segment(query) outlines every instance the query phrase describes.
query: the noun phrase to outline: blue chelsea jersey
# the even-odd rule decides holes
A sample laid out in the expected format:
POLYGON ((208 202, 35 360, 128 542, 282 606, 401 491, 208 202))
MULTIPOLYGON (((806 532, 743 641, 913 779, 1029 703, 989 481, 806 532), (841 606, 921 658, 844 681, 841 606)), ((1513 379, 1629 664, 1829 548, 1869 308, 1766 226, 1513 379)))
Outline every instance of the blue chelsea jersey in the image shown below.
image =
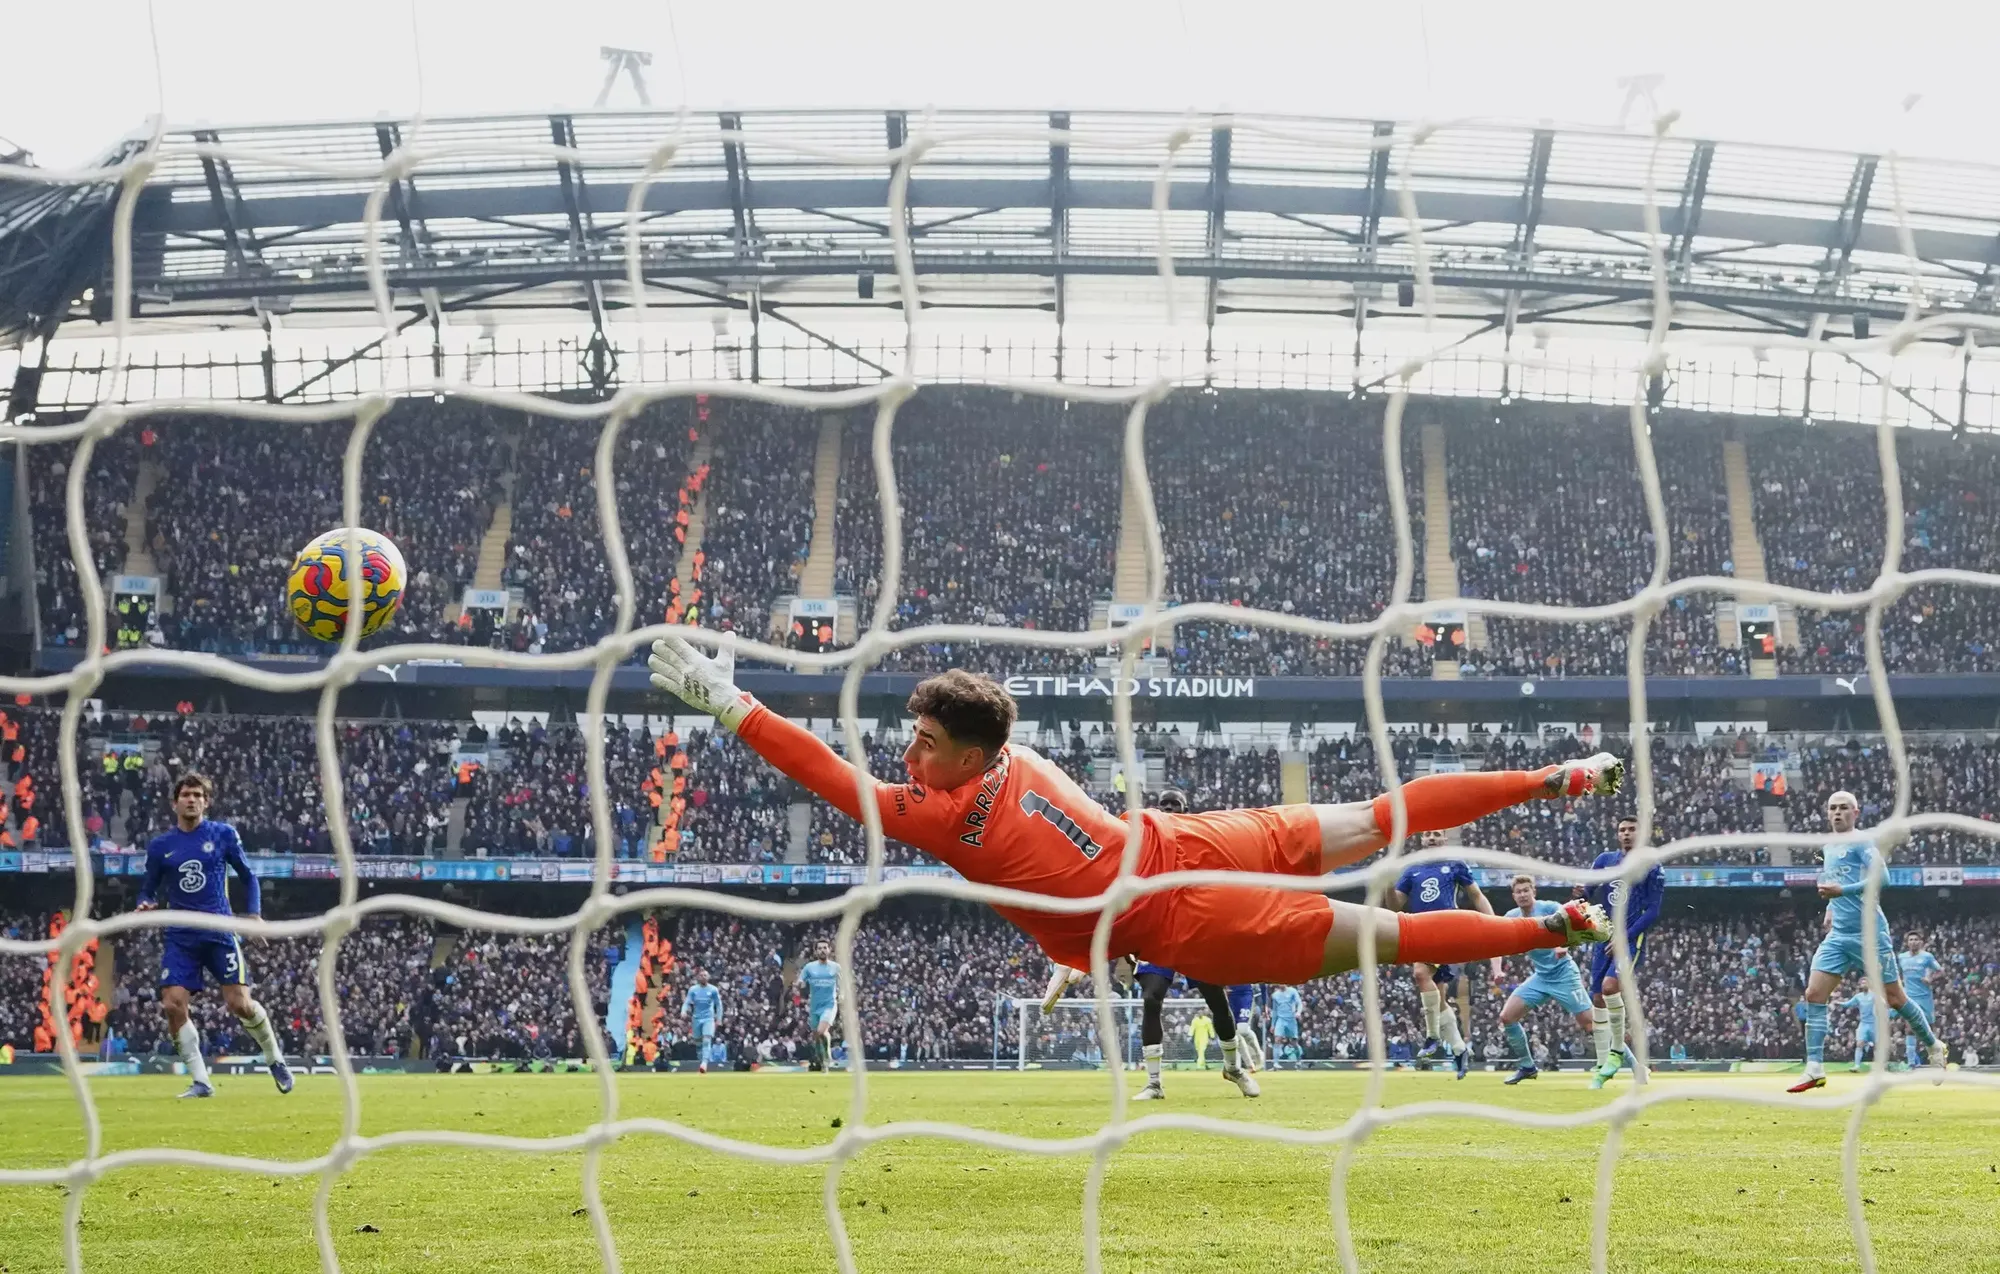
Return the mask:
POLYGON ((1456 908, 1459 904, 1459 888, 1474 884, 1470 869, 1464 862, 1452 860, 1421 863, 1405 868, 1396 882, 1396 889, 1405 895, 1407 911, 1420 912, 1456 908))
POLYGON ((247 914, 261 914, 259 882, 247 863, 237 831, 229 824, 205 819, 190 831, 176 827, 155 837, 148 845, 146 874, 139 896, 142 901, 156 901, 166 908, 222 915, 232 915, 227 886, 227 873, 233 871, 245 881, 247 914))

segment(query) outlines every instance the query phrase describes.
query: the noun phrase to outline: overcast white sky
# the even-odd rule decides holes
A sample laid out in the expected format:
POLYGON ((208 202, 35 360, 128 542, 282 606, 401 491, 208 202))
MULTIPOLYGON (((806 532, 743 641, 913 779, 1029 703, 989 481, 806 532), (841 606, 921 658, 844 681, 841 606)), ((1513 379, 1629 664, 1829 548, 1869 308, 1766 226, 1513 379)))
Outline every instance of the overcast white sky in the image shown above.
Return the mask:
POLYGON ((1030 0, 969 4, 938 0, 339 0, 154 0, 162 73, 156 86, 146 0, 19 1, 0 20, 10 58, 0 81, 0 132, 52 167, 83 163, 144 122, 162 99, 170 122, 258 122, 425 112, 431 115, 590 106, 602 77, 598 46, 613 43, 655 52, 650 78, 656 104, 700 107, 847 106, 1220 108, 1374 117, 1489 117, 1609 125, 1621 118, 1621 77, 1658 73, 1687 134, 2000 161, 1987 90, 2000 44, 2000 4, 1914 0, 1892 5, 1690 0, 1651 3, 1277 2, 1273 0, 1030 0), (1906 95, 1924 99, 1905 117, 1906 95))

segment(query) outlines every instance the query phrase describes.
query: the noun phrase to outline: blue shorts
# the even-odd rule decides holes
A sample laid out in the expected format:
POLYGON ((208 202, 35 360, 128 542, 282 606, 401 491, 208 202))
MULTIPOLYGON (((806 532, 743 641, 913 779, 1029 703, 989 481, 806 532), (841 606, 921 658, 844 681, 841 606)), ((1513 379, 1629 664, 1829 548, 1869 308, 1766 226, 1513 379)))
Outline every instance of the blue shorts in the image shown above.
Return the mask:
MULTIPOLYGON (((1612 942, 1601 942, 1594 945, 1587 987, 1592 994, 1597 993, 1607 977, 1615 977, 1617 970, 1614 950, 1612 942)), ((1643 933, 1630 939, 1632 965, 1635 970, 1642 965, 1646 946, 1646 934, 1643 933)))
POLYGON ((695 1019, 693 1023, 693 1031, 698 1038, 704 1041, 712 1039, 715 1033, 715 1021, 708 1019, 695 1019))
POLYGON ((1528 1008, 1533 1008, 1548 1002, 1553 1002, 1572 1015, 1589 1011, 1592 1006, 1581 978, 1573 972, 1566 976, 1559 972, 1549 976, 1538 972, 1519 985, 1514 992, 1528 1008))
POLYGON ((1273 1018, 1271 1029, 1274 1038, 1295 1039, 1299 1038, 1299 1027, 1296 1019, 1286 1018, 1273 1018))
POLYGON ((1231 985, 1226 990, 1227 1002, 1233 1016, 1238 1022, 1246 1021, 1251 1017, 1254 1007, 1254 987, 1250 985, 1231 985))
MULTIPOLYGON (((1935 1022, 1936 1016, 1935 999, 1929 994, 1919 995, 1914 988, 1919 984, 1912 983, 1905 986, 1906 992, 1909 1000, 1917 1005, 1922 1011, 1927 1022, 1935 1022)), ((1891 1017, 1895 1016, 1892 1010, 1891 1017)))
POLYGON ((827 1006, 809 1008, 808 1012, 815 1032, 830 1031, 834 1028, 838 1015, 837 1005, 825 1005, 827 1006))
POLYGON ((1151 974, 1166 977, 1170 982, 1178 976, 1175 971, 1169 968, 1148 962, 1140 962, 1135 969, 1135 977, 1151 974))
POLYGON ((1441 985, 1455 983, 1458 976, 1458 971, 1456 965, 1447 964, 1432 966, 1432 973, 1433 981, 1441 985))
MULTIPOLYGON (((1837 977, 1850 973, 1865 974, 1865 961, 1860 935, 1835 933, 1826 936, 1816 950, 1810 965, 1811 971, 1829 973, 1837 977)), ((1884 984, 1900 982, 1900 971, 1885 927, 1878 928, 1877 947, 1882 976, 1884 984)))
POLYGON ((160 986, 177 986, 198 992, 204 988, 203 971, 218 985, 249 985, 250 979, 238 937, 230 933, 204 931, 168 930, 164 937, 160 986))

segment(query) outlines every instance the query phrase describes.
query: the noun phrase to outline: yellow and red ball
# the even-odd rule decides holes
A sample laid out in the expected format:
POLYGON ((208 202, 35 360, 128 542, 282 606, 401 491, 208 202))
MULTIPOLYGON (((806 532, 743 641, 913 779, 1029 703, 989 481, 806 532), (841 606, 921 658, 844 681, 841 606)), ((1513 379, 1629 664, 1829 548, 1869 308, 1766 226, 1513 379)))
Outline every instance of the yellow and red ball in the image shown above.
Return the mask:
POLYGON ((314 638, 329 643, 340 641, 347 621, 354 580, 360 579, 362 604, 361 629, 363 636, 373 635, 388 624, 398 609, 406 586, 407 568, 398 547, 384 535, 360 528, 358 566, 349 567, 349 530, 342 528, 324 533, 304 547, 295 558, 288 580, 288 604, 295 621, 314 638))

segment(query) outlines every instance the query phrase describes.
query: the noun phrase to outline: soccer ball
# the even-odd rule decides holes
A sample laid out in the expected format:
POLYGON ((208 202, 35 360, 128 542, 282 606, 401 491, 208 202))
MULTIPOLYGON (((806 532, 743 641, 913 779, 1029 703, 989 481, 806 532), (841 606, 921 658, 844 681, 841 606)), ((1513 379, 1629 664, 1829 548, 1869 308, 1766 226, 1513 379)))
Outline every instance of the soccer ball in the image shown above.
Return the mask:
POLYGON ((398 548, 384 535, 365 529, 359 529, 360 563, 358 572, 351 569, 348 560, 348 529, 340 528, 323 534, 306 545, 296 556, 288 578, 288 605, 295 619, 308 634, 323 642, 339 642, 347 621, 351 580, 357 573, 363 582, 362 635, 372 635, 388 624, 402 600, 407 576, 406 565, 398 548))

